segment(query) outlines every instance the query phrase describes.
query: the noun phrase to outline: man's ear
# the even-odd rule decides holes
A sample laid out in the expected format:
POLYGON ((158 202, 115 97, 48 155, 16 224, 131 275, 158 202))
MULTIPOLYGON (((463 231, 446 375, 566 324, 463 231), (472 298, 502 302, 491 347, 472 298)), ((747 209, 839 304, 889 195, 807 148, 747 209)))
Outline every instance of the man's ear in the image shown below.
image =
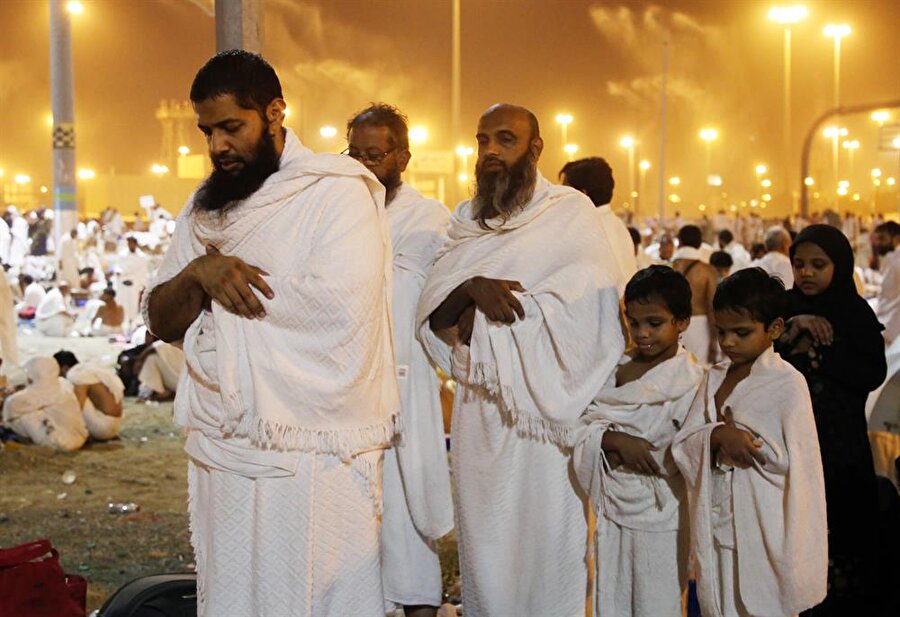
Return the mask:
POLYGON ((529 148, 535 161, 538 160, 542 152, 544 145, 543 139, 541 137, 537 137, 532 140, 529 148))
POLYGON ((266 118, 270 127, 275 127, 280 129, 283 125, 285 118, 286 102, 280 98, 276 98, 270 102, 266 109, 266 118))
POLYGON ((398 168, 401 173, 405 172, 411 158, 411 154, 408 150, 404 149, 399 151, 396 156, 398 165, 398 168))

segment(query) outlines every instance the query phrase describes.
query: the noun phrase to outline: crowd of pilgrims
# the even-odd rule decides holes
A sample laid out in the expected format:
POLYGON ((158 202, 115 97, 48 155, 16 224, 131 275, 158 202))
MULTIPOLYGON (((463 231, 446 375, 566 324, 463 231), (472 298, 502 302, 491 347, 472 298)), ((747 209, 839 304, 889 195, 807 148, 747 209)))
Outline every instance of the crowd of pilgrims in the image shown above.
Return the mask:
POLYGON ((184 362, 180 348, 161 342, 144 326, 139 307, 141 295, 163 253, 175 226, 172 215, 156 204, 145 216, 137 212, 127 225, 118 211, 110 207, 95 219, 81 220, 55 244, 53 212, 43 207, 21 214, 11 205, 0 223, 0 260, 3 264, 7 285, 0 285, 0 301, 7 306, 0 313, 0 382, 3 410, 0 436, 4 441, 14 439, 72 452, 91 440, 104 441, 117 438, 121 428, 124 396, 134 396, 153 401, 172 400, 184 362), (119 352, 114 365, 94 357, 81 360, 70 349, 73 337, 101 337, 119 352), (44 337, 54 339, 60 349, 51 357, 20 352, 20 341, 28 348, 48 346, 28 343, 44 337))
MULTIPOLYGON (((585 412, 571 455, 574 474, 592 504, 597 526, 591 558, 596 562, 595 615, 680 615, 688 573, 686 534, 691 534, 698 593, 730 614, 789 615, 811 607, 824 597, 827 567, 827 615, 880 614, 891 591, 885 574, 897 557, 896 487, 876 474, 866 405, 888 376, 888 345, 896 339, 898 224, 832 213, 779 221, 722 212, 709 219, 634 220, 621 268, 627 275, 619 292, 628 350, 585 412), (755 588, 782 590, 776 597, 752 593, 755 588)), ((70 351, 27 360, 19 387, 9 387, 3 409, 4 427, 21 437, 63 449, 77 449, 88 439, 113 439, 121 423, 122 398, 139 384, 144 397, 171 397, 184 361, 176 347, 156 344, 142 323, 138 300, 176 225, 161 209, 152 211, 149 229, 138 223, 129 231, 115 210, 79 224, 53 248, 47 215, 41 209, 25 217, 10 211, 0 226, 0 252, 10 284, 0 289, 9 327, 2 339, 4 369, 18 364, 15 336, 108 336, 133 346, 119 358, 117 369, 79 362, 70 351)), ((610 207, 612 173, 601 158, 569 163, 560 173, 560 181, 589 195, 599 210, 610 207), (591 174, 608 175, 606 194, 593 195, 597 185, 591 174)), ((878 453, 879 474, 896 482, 896 448, 878 453)))

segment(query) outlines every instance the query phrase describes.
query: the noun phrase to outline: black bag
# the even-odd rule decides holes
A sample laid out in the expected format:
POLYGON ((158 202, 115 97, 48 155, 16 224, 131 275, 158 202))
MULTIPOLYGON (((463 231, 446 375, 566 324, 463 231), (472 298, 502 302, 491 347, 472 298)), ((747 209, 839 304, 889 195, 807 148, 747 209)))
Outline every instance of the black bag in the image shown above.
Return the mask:
POLYGON ((97 617, 197 617, 196 574, 157 574, 136 579, 120 587, 101 607, 97 617))

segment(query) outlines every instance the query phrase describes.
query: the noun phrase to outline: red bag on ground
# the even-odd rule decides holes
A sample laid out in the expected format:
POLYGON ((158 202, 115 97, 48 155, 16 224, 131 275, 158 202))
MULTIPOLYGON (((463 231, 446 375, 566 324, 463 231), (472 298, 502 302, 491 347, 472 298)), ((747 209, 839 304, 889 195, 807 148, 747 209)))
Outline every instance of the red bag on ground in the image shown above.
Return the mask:
POLYGON ((86 613, 86 581, 80 576, 66 576, 59 562, 59 554, 48 541, 44 539, 16 547, 0 550, 0 616, 31 617, 84 617, 86 613))

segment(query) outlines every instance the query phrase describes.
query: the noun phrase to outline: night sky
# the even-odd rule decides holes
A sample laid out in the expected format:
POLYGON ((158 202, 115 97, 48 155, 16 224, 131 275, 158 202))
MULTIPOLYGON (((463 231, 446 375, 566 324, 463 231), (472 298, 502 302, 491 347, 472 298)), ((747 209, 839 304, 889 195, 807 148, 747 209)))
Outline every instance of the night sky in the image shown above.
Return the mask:
MULTIPOLYGON (((462 136, 450 136, 451 2, 443 0, 320 1, 262 0, 264 53, 280 75, 292 114, 289 123, 314 150, 342 150, 342 139, 326 142, 317 134, 320 125, 342 126, 353 112, 376 100, 396 104, 431 133, 427 148, 451 148, 462 142, 472 144, 477 118, 486 107, 501 100, 531 107, 541 122, 546 144, 541 169, 552 178, 565 159, 555 114, 565 111, 575 116, 568 139, 580 146, 579 155, 605 155, 625 184, 627 153, 617 142, 626 133, 639 139, 638 157, 651 160, 647 199, 655 199, 658 147, 661 41, 670 38, 668 175, 681 175, 686 201, 703 199, 704 148, 696 133, 704 126, 716 126, 721 135, 712 148, 712 171, 725 177, 725 188, 735 195, 748 196, 756 191, 753 167, 762 161, 773 168, 773 182, 781 183, 782 29, 765 17, 772 3, 753 0, 672 0, 654 3, 575 0, 462 1, 462 136)), ((158 156, 162 133, 153 114, 161 99, 186 99, 195 70, 216 50, 210 0, 83 0, 85 14, 72 18, 79 164, 103 172, 144 173, 158 156)), ((847 105, 900 98, 900 4, 894 0, 806 1, 811 16, 794 29, 793 141, 795 154, 812 119, 833 104, 833 42, 821 33, 826 22, 849 23, 854 32, 842 42, 842 103, 847 105)), ((38 184, 50 183, 49 8, 44 0, 3 0, 0 13, 0 168, 29 173, 38 184)), ((866 115, 844 120, 853 138, 860 140, 852 183, 870 191, 869 170, 877 165, 896 175, 897 155, 875 151, 876 127, 866 115)), ((812 175, 830 169, 830 145, 820 137, 813 161, 812 175)), ((204 147, 198 131, 188 145, 197 152, 204 147)))

